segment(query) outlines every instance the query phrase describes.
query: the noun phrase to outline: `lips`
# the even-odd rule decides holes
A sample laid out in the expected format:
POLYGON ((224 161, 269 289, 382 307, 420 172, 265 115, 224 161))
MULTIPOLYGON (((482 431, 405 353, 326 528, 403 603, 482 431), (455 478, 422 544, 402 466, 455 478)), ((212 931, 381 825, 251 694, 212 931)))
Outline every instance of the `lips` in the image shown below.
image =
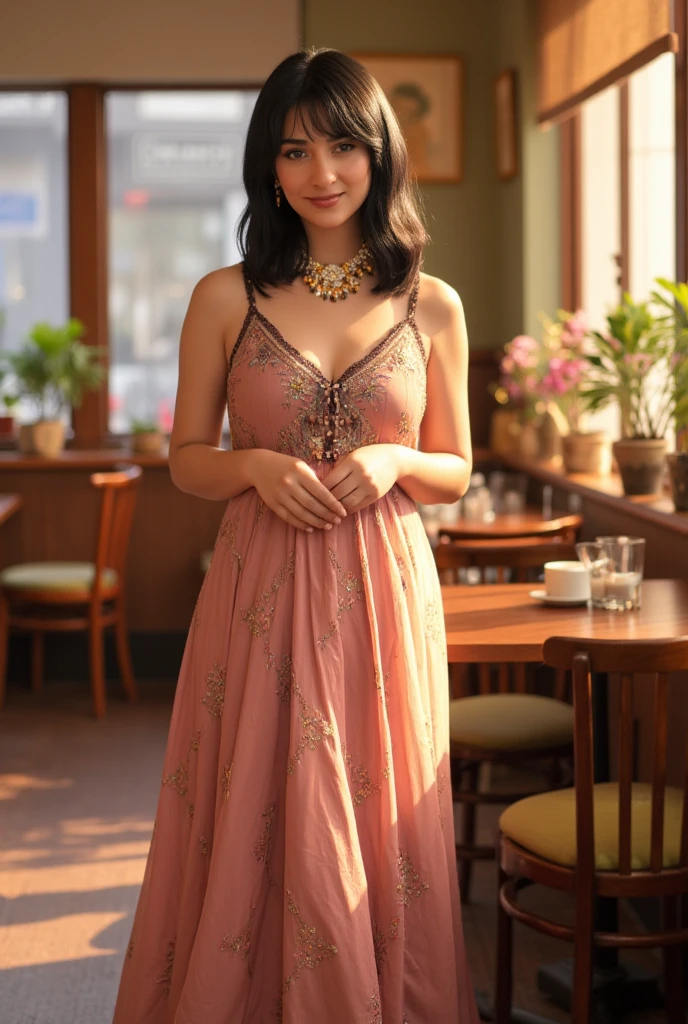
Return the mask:
POLYGON ((341 197, 342 194, 334 194, 332 195, 317 197, 306 197, 314 206, 324 208, 330 207, 335 205, 341 197))

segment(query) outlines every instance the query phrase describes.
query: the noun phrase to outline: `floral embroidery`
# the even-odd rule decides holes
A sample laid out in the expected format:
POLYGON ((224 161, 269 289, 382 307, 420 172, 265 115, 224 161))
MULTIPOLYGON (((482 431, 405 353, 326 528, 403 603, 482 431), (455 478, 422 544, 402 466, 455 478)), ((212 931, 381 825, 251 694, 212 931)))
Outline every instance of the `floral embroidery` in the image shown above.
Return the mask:
MULTIPOLYGON (((255 904, 251 909, 248 921, 240 934, 233 938, 228 934, 222 939, 220 947, 221 951, 230 951, 245 961, 249 956, 251 951, 251 937, 253 920, 255 909, 255 904)), ((249 976, 251 973, 251 968, 249 963, 249 976)))
POLYGON ((227 802, 229 796, 230 786, 234 762, 232 762, 223 766, 222 775, 222 786, 223 802, 227 802))
POLYGON ((397 486, 396 485, 391 488, 389 495, 400 521, 401 527, 407 546, 410 562, 415 572, 417 568, 413 546, 411 543, 405 523, 405 516, 401 508, 397 486))
POLYGON ((390 677, 390 671, 388 670, 384 675, 379 667, 375 666, 375 685, 377 690, 381 697, 384 697, 384 701, 388 706, 390 699, 388 684, 390 677))
POLYGON ((437 601, 433 598, 426 607, 425 629, 424 630, 426 639, 439 645, 443 644, 444 638, 444 627, 443 616, 437 601))
MULTIPOLYGON (((197 752, 200 746, 201 732, 197 731, 192 738, 187 755, 173 771, 163 778, 163 785, 167 786, 175 790, 182 797, 188 796, 189 782, 189 778, 190 756, 191 752, 197 752)), ((156 821, 151 842, 155 835, 155 830, 157 826, 157 821, 156 821)))
POLYGON ((239 524, 237 519, 227 519, 222 522, 218 535, 218 543, 221 539, 225 543, 234 561, 238 573, 242 568, 242 557, 236 549, 236 540, 239 524))
POLYGON ((195 810, 195 805, 191 803, 187 803, 187 809, 190 820, 194 818, 195 810))
MULTIPOLYGON (((381 785, 373 781, 367 769, 362 765, 356 765, 353 757, 343 745, 342 750, 344 760, 349 770, 350 782, 357 788, 353 795, 354 804, 359 805, 369 796, 381 790, 381 785)), ((390 771, 387 763, 381 772, 381 777, 385 779, 389 777, 390 771)))
POLYGON ((287 561, 277 570, 270 589, 264 592, 253 606, 242 613, 242 619, 247 625, 253 636, 265 638, 263 644, 266 666, 269 670, 275 666, 276 658, 270 647, 269 634, 275 614, 275 595, 288 579, 293 579, 295 570, 295 551, 291 551, 287 561))
POLYGON ((268 868, 272 841, 272 836, 276 806, 274 801, 262 812, 263 824, 259 839, 253 850, 254 855, 258 861, 263 863, 267 872, 268 868))
POLYGON ((207 839, 203 836, 199 836, 198 840, 202 855, 207 857, 209 854, 209 849, 207 839))
POLYGON ((176 939, 169 942, 165 958, 165 966, 163 972, 156 980, 157 983, 163 985, 163 998, 169 997, 174 964, 176 939))
POLYGON ((390 923, 390 927, 387 933, 383 932, 375 923, 373 927, 373 938, 374 952, 378 977, 380 976, 388 955, 388 946, 390 942, 397 940, 400 921, 400 917, 394 917, 390 923))
POLYGON ((344 613, 352 610, 356 600, 361 600, 363 596, 362 584, 352 572, 343 570, 333 549, 329 549, 328 554, 336 576, 338 586, 345 592, 339 595, 337 601, 337 618, 330 623, 328 630, 323 636, 318 639, 317 644, 320 649, 324 649, 330 638, 338 632, 338 624, 344 613))
POLYGON ((397 885, 398 903, 408 906, 424 892, 429 889, 429 885, 421 880, 414 866, 410 855, 400 851, 398 858, 399 883, 397 885))
POLYGON ((398 554, 396 560, 399 571, 400 579, 403 591, 407 591, 406 571, 405 564, 401 556, 398 554))
POLYGON ((232 449, 247 449, 259 447, 258 437, 253 427, 238 412, 236 408, 236 379, 230 376, 228 382, 228 412, 232 449))
POLYGON ((394 443, 410 446, 415 443, 415 431, 409 412, 405 411, 402 414, 396 429, 394 443))
POLYGON ((216 660, 214 665, 206 680, 206 692, 201 701, 206 707, 211 717, 219 719, 222 715, 224 703, 226 675, 226 671, 216 660))
POLYGON ((290 990, 293 984, 300 976, 303 969, 313 970, 323 962, 337 955, 338 951, 337 947, 327 942, 322 936, 318 935, 316 928, 307 924, 303 919, 290 891, 286 889, 286 894, 288 910, 295 918, 299 925, 294 956, 296 963, 296 969, 285 979, 283 988, 285 992, 290 990))
POLYGON ((275 1002, 275 1008, 272 1015, 274 1016, 278 1024, 282 1024, 283 1020, 283 1000, 280 996, 275 1002))
POLYGON ((379 995, 375 994, 368 1005, 367 1012, 371 1015, 367 1024, 383 1024, 382 1010, 379 995))
POLYGON ((282 660, 276 670, 277 674, 278 688, 276 692, 283 704, 288 707, 291 702, 291 691, 293 679, 292 660, 289 655, 283 655, 282 660))
POLYGON ((295 682, 292 687, 293 692, 297 697, 301 707, 300 716, 302 727, 302 735, 288 763, 287 774, 292 775, 305 749, 316 750, 318 746, 325 738, 334 735, 334 730, 331 724, 327 722, 321 713, 307 703, 303 697, 297 684, 295 682))

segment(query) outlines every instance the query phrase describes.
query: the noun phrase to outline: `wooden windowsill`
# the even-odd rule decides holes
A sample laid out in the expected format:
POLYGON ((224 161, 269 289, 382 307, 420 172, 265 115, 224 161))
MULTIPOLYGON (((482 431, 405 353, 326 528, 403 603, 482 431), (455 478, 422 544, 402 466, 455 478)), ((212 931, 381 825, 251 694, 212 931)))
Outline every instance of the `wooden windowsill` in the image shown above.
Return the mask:
POLYGON ((100 470, 109 468, 116 464, 125 462, 147 468, 168 468, 168 450, 166 445, 162 452, 154 455, 137 453, 126 447, 87 450, 67 449, 55 458, 46 458, 34 455, 26 455, 15 450, 0 451, 0 472, 20 470, 33 471, 82 469, 87 470, 100 470))
POLYGON ((566 474, 563 470, 560 458, 549 460, 533 460, 511 455, 497 455, 492 453, 490 458, 513 470, 525 473, 544 483, 571 493, 578 493, 585 499, 592 500, 631 515, 641 520, 651 522, 688 537, 688 512, 677 512, 670 494, 643 496, 625 496, 620 477, 616 473, 600 476, 584 474, 566 474))

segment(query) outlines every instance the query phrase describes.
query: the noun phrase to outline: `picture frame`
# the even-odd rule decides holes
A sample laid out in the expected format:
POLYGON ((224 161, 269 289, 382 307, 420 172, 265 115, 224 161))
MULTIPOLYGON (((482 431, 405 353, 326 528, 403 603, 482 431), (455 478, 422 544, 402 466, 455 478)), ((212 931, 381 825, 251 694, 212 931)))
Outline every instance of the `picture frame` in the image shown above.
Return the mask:
POLYGON ((494 97, 496 162, 498 179, 505 182, 516 177, 519 172, 519 161, 517 131, 517 89, 516 72, 512 69, 506 69, 494 79, 494 97))
POLYGON ((350 55, 364 65, 377 80, 394 109, 406 141, 413 173, 419 183, 461 183, 463 176, 463 139, 464 69, 463 60, 459 54, 443 54, 354 53, 350 55))

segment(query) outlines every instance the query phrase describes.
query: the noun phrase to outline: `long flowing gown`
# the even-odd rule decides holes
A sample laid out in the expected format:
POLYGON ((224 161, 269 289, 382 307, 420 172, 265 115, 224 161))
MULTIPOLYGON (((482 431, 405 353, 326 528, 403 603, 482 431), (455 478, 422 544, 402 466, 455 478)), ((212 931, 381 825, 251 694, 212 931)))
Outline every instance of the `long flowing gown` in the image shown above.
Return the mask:
MULTIPOLYGON (((327 531, 299 532, 271 512, 252 488, 229 501, 190 629, 175 699, 154 832, 113 1018, 119 1024, 478 1024, 462 933, 450 786, 447 664, 440 589, 431 551, 415 503, 396 485, 383 498, 327 531)), ((388 443, 415 446, 426 400, 426 352, 415 321, 416 283, 406 317, 336 381, 329 381, 285 339, 258 309, 248 280, 249 309, 228 368, 227 393, 233 448, 268 448, 306 460, 323 479, 338 458, 365 444, 388 443)))

